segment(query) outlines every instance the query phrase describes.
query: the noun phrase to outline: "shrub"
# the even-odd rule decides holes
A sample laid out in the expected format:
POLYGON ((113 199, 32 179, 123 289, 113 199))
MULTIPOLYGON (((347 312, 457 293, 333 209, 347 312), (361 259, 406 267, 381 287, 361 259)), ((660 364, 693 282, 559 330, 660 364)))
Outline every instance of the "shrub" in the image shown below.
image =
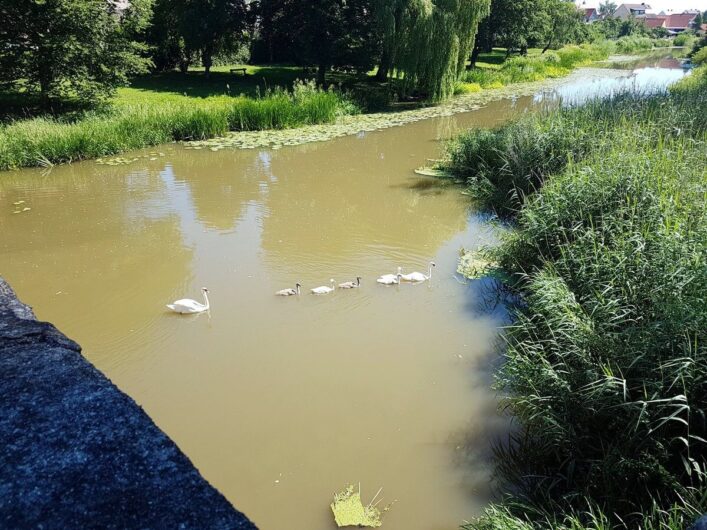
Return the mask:
POLYGON ((698 65, 698 66, 707 63, 707 47, 703 48, 702 48, 696 53, 692 56, 692 60, 693 64, 698 65))
POLYGON ((468 94, 480 92, 482 88, 480 84, 476 83, 456 82, 454 93, 456 95, 468 94))
POLYGON ((679 34, 674 38, 673 42, 675 46, 687 47, 691 47, 695 43, 697 39, 695 35, 689 32, 684 32, 679 34))

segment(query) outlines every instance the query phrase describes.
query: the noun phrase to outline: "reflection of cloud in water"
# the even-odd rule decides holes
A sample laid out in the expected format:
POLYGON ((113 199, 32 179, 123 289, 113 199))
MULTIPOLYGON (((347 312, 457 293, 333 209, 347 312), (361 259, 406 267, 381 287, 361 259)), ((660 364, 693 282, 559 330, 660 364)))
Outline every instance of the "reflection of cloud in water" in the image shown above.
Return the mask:
POLYGON ((581 78, 574 82, 561 85, 550 91, 537 93, 534 99, 534 103, 559 101, 566 106, 573 106, 581 104, 591 99, 607 97, 616 94, 627 92, 632 92, 646 95, 665 92, 669 85, 681 79, 685 74, 684 70, 677 68, 662 68, 653 67, 637 69, 629 72, 624 75, 597 77, 581 78))
MULTIPOLYGON (((153 328, 154 322, 160 315, 158 308, 189 280, 193 251, 184 244, 179 217, 171 208, 165 184, 158 171, 145 169, 113 168, 94 174, 92 164, 57 167, 46 179, 18 182, 24 196, 31 197, 33 215, 24 215, 21 229, 3 231, 0 254, 12 255, 12 259, 4 260, 4 273, 26 300, 40 300, 39 317, 52 321, 81 343, 103 367, 119 364, 135 352, 120 345, 153 328), (114 351, 110 358, 97 359, 96 351, 114 351), (27 264, 31 264, 32 274, 27 276, 27 264), (96 332, 86 337, 87 328, 96 332)), ((14 183, 3 181, 2 192, 13 191, 14 183)))

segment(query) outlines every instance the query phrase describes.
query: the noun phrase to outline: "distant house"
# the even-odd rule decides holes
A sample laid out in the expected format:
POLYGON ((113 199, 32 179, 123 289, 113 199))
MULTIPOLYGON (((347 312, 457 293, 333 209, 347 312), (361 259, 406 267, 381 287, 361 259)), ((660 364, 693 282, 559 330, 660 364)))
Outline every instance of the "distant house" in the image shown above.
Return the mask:
POLYGON ((671 34, 678 34, 692 28, 695 22, 696 14, 687 12, 680 14, 672 14, 668 16, 665 26, 671 34))
POLYGON ((597 21, 601 19, 601 17, 598 12, 597 8, 584 8, 584 23, 592 23, 597 21))
POLYGON ((616 18, 624 20, 628 19, 632 17, 641 18, 646 16, 646 11, 652 8, 648 4, 644 3, 638 4, 621 4, 614 12, 612 16, 616 18))
POLYGON ((646 14, 642 19, 647 27, 651 29, 661 28, 665 28, 669 34, 675 35, 683 32, 693 27, 696 16, 697 15, 689 12, 683 12, 685 13, 668 15, 662 14, 658 15, 650 14, 646 14))
POLYGON ((647 14, 643 20, 646 26, 650 29, 667 28, 666 24, 669 17, 666 15, 659 15, 647 14))

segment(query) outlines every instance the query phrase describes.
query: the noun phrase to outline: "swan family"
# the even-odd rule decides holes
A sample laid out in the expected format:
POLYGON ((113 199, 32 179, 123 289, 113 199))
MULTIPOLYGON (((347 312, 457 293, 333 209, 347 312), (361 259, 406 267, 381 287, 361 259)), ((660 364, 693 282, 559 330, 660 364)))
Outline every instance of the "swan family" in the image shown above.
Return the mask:
MULTIPOLYGON (((432 275, 432 271, 435 266, 435 262, 430 262, 429 265, 428 273, 415 272, 404 274, 402 267, 398 267, 396 274, 384 274, 377 278, 376 282, 383 285, 398 285, 404 282, 414 283, 416 284, 431 280, 432 275)), ((209 311, 210 307, 208 296, 208 289, 204 287, 202 292, 204 299, 204 304, 191 299, 181 299, 165 306, 175 313, 184 314, 192 314, 205 312, 209 311)), ((337 288, 342 289, 355 289, 361 286, 362 277, 356 277, 355 281, 349 281, 337 284, 334 279, 330 279, 330 285, 324 285, 310 289, 310 293, 316 295, 326 295, 334 292, 337 288)), ((285 297, 301 295, 302 284, 296 283, 295 288, 288 288, 277 291, 274 295, 285 297)))
MULTIPOLYGON (((432 269, 437 265, 433 262, 429 262, 429 266, 428 273, 414 272, 404 275, 402 267, 398 267, 397 274, 384 274, 377 278, 376 282, 383 285, 397 285, 404 282, 414 283, 416 284, 431 280, 432 274, 432 269)), ((329 287, 326 285, 310 289, 311 294, 320 295, 325 295, 334 292, 337 288, 342 289, 354 289, 360 287, 362 278, 357 276, 355 281, 340 282, 337 287, 335 280, 331 278, 329 287)), ((301 294, 301 284, 297 283, 295 289, 284 289, 275 293, 278 296, 289 296, 301 294)))

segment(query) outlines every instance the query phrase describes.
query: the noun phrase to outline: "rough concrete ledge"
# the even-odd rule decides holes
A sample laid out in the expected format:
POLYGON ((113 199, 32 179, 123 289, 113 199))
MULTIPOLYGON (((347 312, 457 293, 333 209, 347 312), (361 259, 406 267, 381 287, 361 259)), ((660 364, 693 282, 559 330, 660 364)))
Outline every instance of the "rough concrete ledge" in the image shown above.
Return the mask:
POLYGON ((6 282, 0 277, 0 528, 16 528, 225 529, 256 529, 254 525, 202 477, 190 461, 131 398, 124 394, 82 356, 80 347, 50 324, 37 321, 30 308, 20 302, 6 282))

